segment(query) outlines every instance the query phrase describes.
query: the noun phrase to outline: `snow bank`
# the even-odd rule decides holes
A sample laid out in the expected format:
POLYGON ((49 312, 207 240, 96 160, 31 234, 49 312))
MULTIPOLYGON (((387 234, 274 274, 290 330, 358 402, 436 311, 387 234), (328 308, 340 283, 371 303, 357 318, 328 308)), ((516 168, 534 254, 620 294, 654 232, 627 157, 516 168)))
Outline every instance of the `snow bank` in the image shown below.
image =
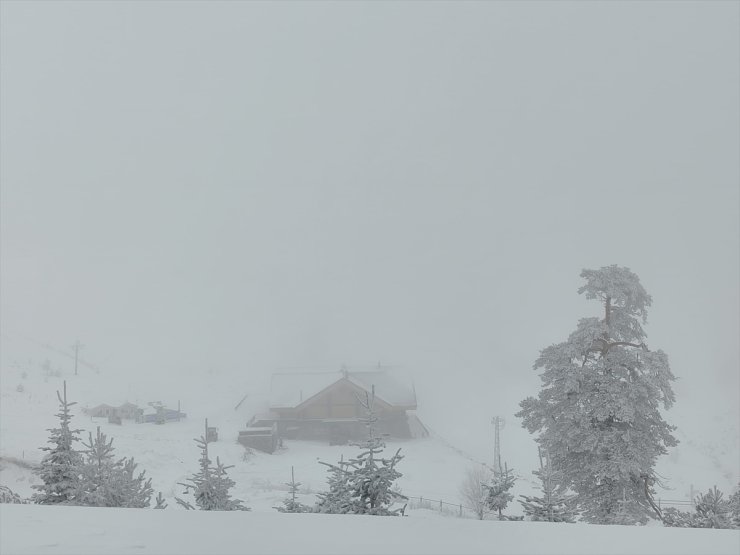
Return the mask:
POLYGON ((27 505, 0 505, 0 520, 2 527, 0 550, 4 555, 87 554, 247 554, 413 554, 575 554, 728 554, 737 555, 740 551, 740 531, 623 526, 482 521, 459 519, 426 519, 338 515, 182 511, 171 510, 113 509, 27 505))

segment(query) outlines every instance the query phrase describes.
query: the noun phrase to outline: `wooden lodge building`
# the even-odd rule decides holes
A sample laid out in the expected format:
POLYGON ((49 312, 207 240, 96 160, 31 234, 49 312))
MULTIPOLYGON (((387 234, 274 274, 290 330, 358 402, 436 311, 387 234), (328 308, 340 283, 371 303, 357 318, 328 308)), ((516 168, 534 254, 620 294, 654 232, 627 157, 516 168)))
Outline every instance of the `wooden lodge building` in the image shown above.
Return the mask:
POLYGON ((343 444, 350 440, 360 440, 367 436, 366 426, 358 420, 367 414, 361 402, 374 390, 374 408, 377 419, 376 431, 394 438, 425 437, 429 433, 414 413, 417 407, 415 389, 398 378, 381 369, 370 371, 352 371, 344 369, 338 372, 286 373, 277 373, 272 376, 268 413, 253 417, 247 428, 274 429, 280 438, 325 440, 332 444, 343 444))

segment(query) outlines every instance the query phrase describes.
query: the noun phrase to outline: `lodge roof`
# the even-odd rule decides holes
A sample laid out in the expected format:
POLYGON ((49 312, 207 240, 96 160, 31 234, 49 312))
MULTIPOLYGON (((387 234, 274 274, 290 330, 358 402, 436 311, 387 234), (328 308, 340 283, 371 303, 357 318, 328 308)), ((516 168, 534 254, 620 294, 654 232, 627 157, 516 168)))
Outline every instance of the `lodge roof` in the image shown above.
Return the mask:
POLYGON ((376 397, 388 404, 397 407, 416 408, 416 395, 410 380, 406 379, 397 372, 393 375, 388 371, 381 369, 369 371, 359 371, 347 370, 320 372, 302 372, 276 373, 272 375, 269 407, 274 408, 294 408, 338 382, 344 380, 365 391, 371 392, 374 385, 376 397))

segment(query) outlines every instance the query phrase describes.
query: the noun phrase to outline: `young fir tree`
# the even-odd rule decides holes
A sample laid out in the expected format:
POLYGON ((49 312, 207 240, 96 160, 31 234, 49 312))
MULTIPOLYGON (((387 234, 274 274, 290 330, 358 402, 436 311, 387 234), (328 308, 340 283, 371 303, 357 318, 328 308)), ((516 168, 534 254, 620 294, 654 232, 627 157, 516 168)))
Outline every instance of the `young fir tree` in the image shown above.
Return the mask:
POLYGON ((666 526, 692 528, 712 528, 719 529, 740 528, 740 521, 737 517, 737 506, 733 504, 738 502, 737 497, 737 492, 726 501, 723 497, 723 493, 715 487, 704 494, 699 494, 694 501, 695 513, 684 512, 671 507, 665 510, 663 516, 663 521, 666 526))
POLYGON ((729 504, 732 524, 736 528, 740 528, 740 483, 739 483, 734 493, 730 496, 729 500, 729 504))
POLYGON ((350 478, 351 474, 348 469, 348 463, 342 458, 336 466, 322 461, 321 463, 328 467, 329 476, 327 482, 329 487, 327 491, 317 493, 318 500, 313 512, 333 514, 345 514, 353 512, 353 501, 350 489, 350 478))
POLYGON ((113 439, 108 440, 106 435, 98 427, 95 439, 89 433, 89 443, 82 443, 86 448, 79 489, 76 496, 75 504, 87 506, 109 507, 144 508, 149 506, 152 493, 151 479, 145 479, 145 472, 136 474, 136 464, 133 459, 126 458, 115 460, 114 456, 113 439))
POLYGON ((395 509, 390 508, 394 503, 408 499, 393 489, 394 480, 403 475, 394 468, 402 458, 399 448, 390 459, 379 457, 385 447, 383 439, 374 432, 377 419, 374 408, 374 387, 371 395, 366 393, 365 399, 358 398, 367 415, 359 420, 366 425, 368 436, 365 441, 353 444, 363 449, 358 456, 339 466, 321 462, 330 468, 330 491, 322 497, 316 509, 320 512, 333 512, 390 516, 397 516, 403 513, 405 506, 395 509))
POLYGON ((65 380, 63 388, 63 397, 57 390, 57 395, 60 405, 60 412, 56 414, 60 422, 58 428, 48 429, 51 433, 48 442, 54 446, 40 448, 47 452, 42 459, 38 473, 43 483, 38 485, 32 487, 40 491, 32 496, 33 503, 44 504, 73 504, 79 487, 83 459, 81 454, 73 448, 73 443, 78 440, 81 430, 70 428, 71 415, 70 408, 77 403, 67 401, 65 380))
POLYGON ((165 499, 162 494, 162 492, 158 492, 158 494, 155 500, 155 505, 154 509, 166 509, 168 506, 165 499))
POLYGON ((511 470, 505 465, 504 470, 495 471, 490 484, 486 486, 488 491, 487 500, 488 507, 493 511, 498 513, 498 519, 502 520, 506 518, 503 514, 503 510, 514 497, 509 491, 513 486, 516 480, 511 470))
MULTIPOLYGON (((231 498, 230 490, 236 483, 228 477, 226 471, 234 466, 224 466, 218 457, 214 468, 208 454, 208 443, 206 439, 208 424, 206 419, 205 426, 206 434, 194 440, 201 449, 200 470, 189 479, 190 484, 180 483, 185 489, 184 493, 192 492, 195 503, 200 510, 218 511, 251 510, 242 504, 241 500, 231 498)), ((194 509, 193 505, 181 499, 176 497, 177 503, 188 509, 194 509)))
POLYGON ((572 507, 572 499, 566 496, 559 485, 557 472, 553 470, 550 460, 546 452, 544 459, 540 448, 539 452, 540 470, 532 472, 541 480, 542 497, 520 495, 520 501, 525 513, 532 521, 563 522, 571 523, 575 521, 576 514, 572 507))
POLYGON ((723 494, 716 486, 705 494, 700 494, 696 499, 695 504, 695 508, 697 519, 703 528, 716 528, 720 529, 733 527, 732 510, 731 503, 723 498, 723 494))
POLYGON ((280 512, 289 513, 298 513, 311 512, 311 507, 297 501, 296 497, 301 483, 299 482, 295 482, 294 471, 293 467, 291 467, 291 482, 287 482, 286 484, 289 488, 288 496, 283 501, 283 507, 273 507, 280 512))
POLYGON ((669 408, 675 402, 671 384, 674 378, 664 351, 650 351, 645 343, 646 336, 641 324, 645 323, 651 298, 640 284, 638 277, 627 268, 611 266, 595 270, 584 270, 581 275, 587 283, 578 290, 588 298, 600 300, 604 309, 603 318, 583 318, 566 341, 543 349, 533 368, 543 370, 541 377, 543 386, 537 398, 529 397, 520 403, 522 410, 517 414, 531 434, 539 434, 538 443, 551 454, 553 464, 562 475, 561 486, 575 491, 584 520, 593 523, 621 523, 625 521, 625 500, 630 501, 629 520, 644 523, 651 512, 661 515, 653 500, 653 486, 657 479, 654 469, 657 457, 678 443, 671 433, 675 429, 663 420, 659 407, 669 408))
POLYGON ((131 508, 142 508, 149 507, 153 489, 151 485, 151 479, 145 478, 145 471, 136 474, 137 464, 133 458, 125 458, 120 472, 115 473, 118 481, 118 489, 120 492, 120 504, 115 506, 131 508))

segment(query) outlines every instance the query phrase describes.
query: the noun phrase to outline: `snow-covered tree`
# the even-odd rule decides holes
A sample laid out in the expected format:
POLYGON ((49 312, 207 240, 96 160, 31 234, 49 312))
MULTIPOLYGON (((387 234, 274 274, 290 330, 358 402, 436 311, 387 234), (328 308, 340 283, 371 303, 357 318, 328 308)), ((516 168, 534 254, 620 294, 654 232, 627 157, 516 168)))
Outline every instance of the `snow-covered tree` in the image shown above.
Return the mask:
POLYGON ((671 433, 675 428, 663 420, 660 408, 669 409, 675 400, 671 385, 674 379, 665 352, 648 350, 643 329, 652 300, 640 283, 638 277, 627 268, 612 265, 598 270, 584 270, 581 275, 587 282, 577 291, 602 303, 604 310, 603 317, 581 318, 576 329, 565 342, 545 347, 533 366, 541 370, 543 386, 537 398, 529 397, 520 403, 522 410, 517 414, 530 433, 538 434, 537 443, 551 454, 553 466, 561 473, 561 486, 575 491, 584 520, 594 523, 621 523, 625 521, 625 500, 629 502, 632 523, 645 522, 651 513, 661 514, 653 499, 653 485, 658 481, 654 469, 657 458, 678 442, 671 433))
POLYGON ((558 479, 557 473, 554 469, 546 452, 544 458, 540 448, 540 470, 532 472, 541 480, 542 497, 521 495, 520 503, 525 513, 532 521, 565 522, 571 523, 575 521, 576 514, 572 507, 572 497, 568 497, 558 485, 562 480, 558 479))
MULTIPOLYGON (((208 426, 206 421, 206 434, 194 440, 201 450, 200 470, 188 480, 189 484, 179 483, 185 487, 185 494, 192 492, 195 503, 200 510, 227 511, 238 510, 251 510, 242 504, 241 500, 231 498, 230 490, 236 483, 227 476, 226 471, 234 466, 224 466, 218 457, 214 468, 208 454, 208 443, 206 439, 208 426)), ((181 499, 176 497, 176 502, 187 509, 194 509, 193 505, 181 499)))
POLYGON ((32 498, 33 502, 40 504, 72 504, 75 500, 75 496, 79 488, 83 459, 81 453, 74 449, 74 442, 78 440, 81 430, 69 428, 72 417, 70 408, 77 403, 67 401, 65 380, 63 387, 63 396, 57 390, 57 395, 60 405, 60 412, 56 415, 59 419, 59 427, 47 430, 51 432, 48 442, 54 446, 40 448, 47 452, 42 459, 38 473, 43 483, 32 487, 38 491, 32 498))
POLYGON ((280 512, 291 513, 296 513, 311 512, 312 508, 304 504, 297 501, 296 497, 301 483, 295 481, 293 466, 291 469, 291 481, 286 483, 289 489, 288 496, 283 501, 283 507, 273 507, 280 512))
POLYGON ((695 501, 695 511, 699 521, 704 528, 733 528, 732 515, 732 508, 730 502, 723 497, 723 493, 715 487, 709 490, 706 494, 700 494, 695 501))
POLYGON ((740 482, 735 489, 734 493, 730 496, 729 500, 730 511, 732 522, 735 528, 740 528, 740 482))
POLYGON ((23 498, 18 494, 12 491, 9 487, 0 484, 0 503, 13 504, 26 504, 30 502, 23 498))
POLYGON ((477 465, 467 470, 463 481, 460 486, 460 495, 463 501, 476 515, 479 520, 483 520, 490 511, 487 501, 488 497, 488 490, 486 486, 492 481, 492 474, 490 470, 483 465, 477 465))
POLYGON ((137 464, 133 458, 125 458, 120 472, 116 472, 115 477, 119 483, 117 488, 120 492, 120 504, 115 506, 134 508, 142 508, 149 507, 153 489, 151 486, 151 479, 145 478, 145 471, 136 472, 137 464))
POLYGON ((84 452, 85 458, 82 468, 81 479, 75 501, 77 505, 104 507, 144 508, 149 506, 152 494, 151 479, 145 479, 145 472, 136 473, 137 465, 132 458, 124 458, 117 460, 114 457, 113 439, 108 440, 106 434, 102 433, 99 426, 95 437, 89 434, 89 443, 82 442, 86 448, 84 452))
POLYGON ((669 508, 664 511, 663 520, 665 526, 693 528, 714 528, 718 529, 739 528, 740 522, 737 517, 737 506, 732 504, 737 503, 737 492, 726 501, 723 497, 723 493, 715 487, 706 493, 698 495, 694 501, 695 512, 691 513, 678 510, 674 508, 669 508))
POLYGON ((374 431, 377 418, 374 408, 374 387, 372 395, 366 394, 365 399, 357 398, 366 411, 365 417, 360 419, 366 426, 368 435, 365 441, 353 444, 361 448, 361 452, 357 457, 349 459, 345 464, 342 460, 339 466, 321 462, 329 467, 330 477, 329 481, 330 491, 321 496, 317 508, 318 512, 329 512, 396 516, 404 513, 405 506, 391 510, 392 505, 407 498, 393 489, 394 481, 402 475, 396 468, 397 463, 404 457, 400 455, 400 448, 390 459, 379 456, 385 448, 384 440, 374 431))
POLYGON ((318 500, 314 510, 315 512, 332 514, 345 514, 353 512, 353 502, 350 481, 351 474, 348 468, 348 463, 342 458, 337 465, 321 462, 328 467, 329 478, 327 478, 328 490, 317 494, 318 500))
POLYGON ((503 510, 507 507, 509 502, 513 500, 513 496, 509 491, 513 486, 516 480, 511 469, 505 465, 504 471, 494 472, 492 480, 486 487, 488 493, 486 501, 490 510, 498 513, 498 520, 504 520, 503 510))
POLYGON ((155 505, 154 509, 166 509, 168 506, 165 499, 162 494, 162 492, 158 492, 158 494, 155 500, 155 505))
POLYGON ((116 465, 114 457, 113 439, 108 440, 106 435, 97 426, 97 433, 95 438, 89 433, 89 443, 81 442, 85 448, 80 482, 76 496, 76 504, 87 506, 117 506, 109 504, 117 492, 113 491, 115 486, 113 478, 116 465))

